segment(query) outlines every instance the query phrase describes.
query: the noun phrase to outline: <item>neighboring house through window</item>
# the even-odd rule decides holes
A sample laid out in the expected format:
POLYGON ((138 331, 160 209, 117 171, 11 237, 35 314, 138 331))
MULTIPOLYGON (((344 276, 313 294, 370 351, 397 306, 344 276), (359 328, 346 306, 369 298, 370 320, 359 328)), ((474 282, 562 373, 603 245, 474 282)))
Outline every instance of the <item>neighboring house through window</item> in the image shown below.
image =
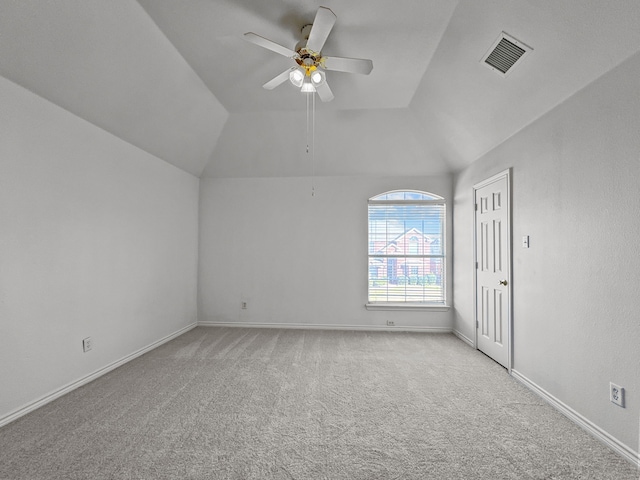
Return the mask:
POLYGON ((415 191, 391 191, 370 198, 368 203, 369 245, 369 260, 368 303, 373 304, 410 304, 445 305, 445 275, 446 267, 444 246, 445 218, 445 203, 442 197, 427 192, 415 191))

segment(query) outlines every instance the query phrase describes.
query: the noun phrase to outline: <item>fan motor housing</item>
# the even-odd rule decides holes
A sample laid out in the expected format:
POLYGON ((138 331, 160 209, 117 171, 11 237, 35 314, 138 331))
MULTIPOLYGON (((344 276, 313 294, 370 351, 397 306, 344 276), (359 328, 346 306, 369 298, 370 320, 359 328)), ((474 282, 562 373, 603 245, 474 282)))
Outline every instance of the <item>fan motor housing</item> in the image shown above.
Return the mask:
POLYGON ((295 60, 298 64, 298 65, 306 70, 307 75, 310 75, 310 72, 317 69, 321 62, 321 56, 304 48, 301 48, 297 50, 298 56, 295 60))

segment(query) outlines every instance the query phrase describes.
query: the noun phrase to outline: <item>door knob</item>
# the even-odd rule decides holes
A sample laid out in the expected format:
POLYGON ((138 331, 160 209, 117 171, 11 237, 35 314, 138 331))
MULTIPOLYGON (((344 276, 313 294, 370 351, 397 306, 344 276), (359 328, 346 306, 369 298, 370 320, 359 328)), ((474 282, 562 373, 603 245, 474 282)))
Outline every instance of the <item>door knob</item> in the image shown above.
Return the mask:
POLYGON ((501 280, 503 281, 498 282, 502 285, 506 286, 508 284, 507 280, 501 280))

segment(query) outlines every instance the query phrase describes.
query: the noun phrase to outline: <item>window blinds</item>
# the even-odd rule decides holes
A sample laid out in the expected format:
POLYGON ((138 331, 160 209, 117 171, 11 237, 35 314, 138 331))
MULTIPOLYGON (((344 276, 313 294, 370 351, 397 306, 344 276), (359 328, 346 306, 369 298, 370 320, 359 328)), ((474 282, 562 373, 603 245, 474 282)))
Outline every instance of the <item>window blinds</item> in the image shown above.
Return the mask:
POLYGON ((445 203, 440 200, 380 200, 372 199, 369 203, 368 211, 369 227, 368 241, 369 265, 369 303, 418 303, 445 304, 445 253, 444 249, 445 213, 445 203))

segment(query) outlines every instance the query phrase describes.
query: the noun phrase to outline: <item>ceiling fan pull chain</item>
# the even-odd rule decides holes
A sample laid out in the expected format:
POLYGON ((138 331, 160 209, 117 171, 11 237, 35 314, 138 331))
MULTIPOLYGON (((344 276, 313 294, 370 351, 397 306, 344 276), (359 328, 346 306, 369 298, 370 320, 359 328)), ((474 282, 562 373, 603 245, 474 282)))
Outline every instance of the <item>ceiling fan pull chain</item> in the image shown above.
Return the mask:
POLYGON ((306 94, 306 153, 309 154, 310 150, 310 103, 309 94, 306 94))
POLYGON ((315 107, 316 103, 315 98, 315 94, 311 92, 312 100, 312 126, 311 137, 312 153, 311 157, 312 177, 311 182, 312 180, 312 197, 315 196, 315 107))

